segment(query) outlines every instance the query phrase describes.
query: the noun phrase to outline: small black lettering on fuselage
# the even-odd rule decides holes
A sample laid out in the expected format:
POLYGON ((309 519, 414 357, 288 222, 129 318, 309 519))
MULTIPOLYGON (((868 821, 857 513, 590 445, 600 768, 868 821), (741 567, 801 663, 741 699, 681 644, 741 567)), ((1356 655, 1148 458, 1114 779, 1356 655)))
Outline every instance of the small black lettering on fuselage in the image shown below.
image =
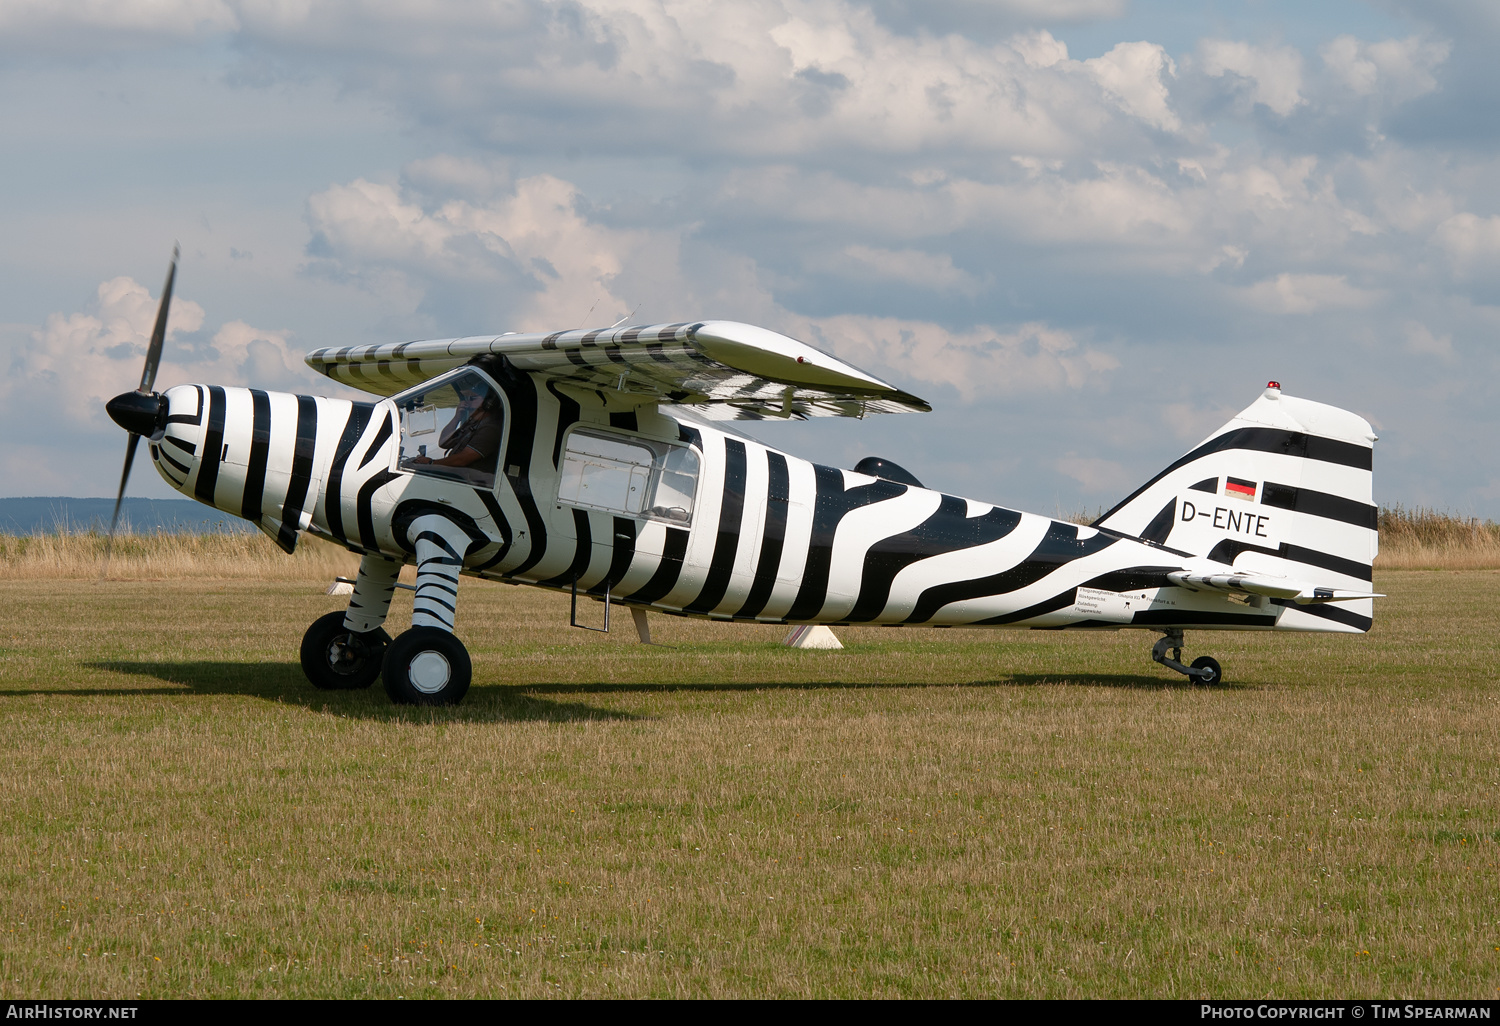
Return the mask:
POLYGON ((1182 505, 1181 520, 1187 522, 1199 518, 1210 518, 1215 528, 1226 532, 1264 538, 1268 537, 1266 530, 1270 519, 1268 515, 1256 514, 1252 511, 1215 506, 1212 510, 1199 510, 1191 501, 1183 500, 1182 505))

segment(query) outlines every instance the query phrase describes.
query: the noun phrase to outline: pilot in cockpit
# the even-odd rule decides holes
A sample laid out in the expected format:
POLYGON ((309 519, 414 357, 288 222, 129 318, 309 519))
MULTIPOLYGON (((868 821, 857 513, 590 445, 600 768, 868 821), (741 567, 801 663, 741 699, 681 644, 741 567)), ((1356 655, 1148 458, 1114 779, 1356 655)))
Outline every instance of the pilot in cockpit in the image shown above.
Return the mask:
POLYGON ((411 459, 410 463, 445 467, 468 467, 478 464, 475 469, 493 470, 503 434, 503 424, 499 397, 489 389, 473 390, 459 389, 458 413, 444 429, 438 440, 438 446, 448 454, 436 459, 422 454, 411 459))

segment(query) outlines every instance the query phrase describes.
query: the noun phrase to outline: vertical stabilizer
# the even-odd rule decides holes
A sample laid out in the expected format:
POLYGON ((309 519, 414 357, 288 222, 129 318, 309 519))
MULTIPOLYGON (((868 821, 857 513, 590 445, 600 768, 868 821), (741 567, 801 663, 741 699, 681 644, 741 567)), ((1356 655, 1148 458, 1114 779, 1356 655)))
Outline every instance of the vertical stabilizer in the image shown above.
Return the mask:
MULTIPOLYGON (((1274 381, 1258 400, 1099 519, 1093 525, 1235 566, 1355 591, 1368 591, 1378 546, 1377 509, 1373 502, 1372 459, 1375 435, 1369 423, 1358 415, 1327 405, 1284 395, 1274 381)), ((1366 600, 1322 607, 1315 613, 1296 607, 1298 615, 1361 622, 1367 630, 1372 603, 1366 600)))

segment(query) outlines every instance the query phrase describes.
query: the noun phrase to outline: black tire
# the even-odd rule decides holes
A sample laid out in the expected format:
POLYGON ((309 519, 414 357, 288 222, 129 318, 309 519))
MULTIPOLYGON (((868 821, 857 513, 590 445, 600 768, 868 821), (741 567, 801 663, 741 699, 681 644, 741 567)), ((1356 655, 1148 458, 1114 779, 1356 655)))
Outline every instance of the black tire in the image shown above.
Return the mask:
POLYGON ((459 704, 469 688, 472 672, 471 661, 463 644, 450 632, 434 627, 413 627, 397 637, 386 650, 382 677, 387 694, 395 704, 435 706, 459 704))
POLYGON ((1209 686, 1221 684, 1223 679, 1220 664, 1211 657, 1203 656, 1194 660, 1191 664, 1191 668, 1195 670, 1210 670, 1209 674, 1205 676, 1196 676, 1192 678, 1194 683, 1209 686))
POLYGON ((325 690, 352 690, 370 687, 382 672, 384 653, 391 640, 383 629, 360 633, 349 631, 344 625, 345 612, 333 612, 319 618, 307 630, 301 644, 300 659, 305 675, 315 687, 325 690))

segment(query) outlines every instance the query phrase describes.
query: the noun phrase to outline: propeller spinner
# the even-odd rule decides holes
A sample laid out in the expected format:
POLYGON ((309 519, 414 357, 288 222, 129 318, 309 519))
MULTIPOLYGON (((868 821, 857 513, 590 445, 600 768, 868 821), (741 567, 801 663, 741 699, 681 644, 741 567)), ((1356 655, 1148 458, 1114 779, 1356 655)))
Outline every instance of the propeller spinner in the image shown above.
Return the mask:
POLYGON ((180 248, 175 243, 138 389, 114 397, 106 403, 106 410, 115 422, 130 433, 117 496, 106 544, 104 563, 106 568, 138 442, 141 436, 150 436, 165 427, 167 404, 165 398, 154 392, 153 388, 162 352, 180 248))

